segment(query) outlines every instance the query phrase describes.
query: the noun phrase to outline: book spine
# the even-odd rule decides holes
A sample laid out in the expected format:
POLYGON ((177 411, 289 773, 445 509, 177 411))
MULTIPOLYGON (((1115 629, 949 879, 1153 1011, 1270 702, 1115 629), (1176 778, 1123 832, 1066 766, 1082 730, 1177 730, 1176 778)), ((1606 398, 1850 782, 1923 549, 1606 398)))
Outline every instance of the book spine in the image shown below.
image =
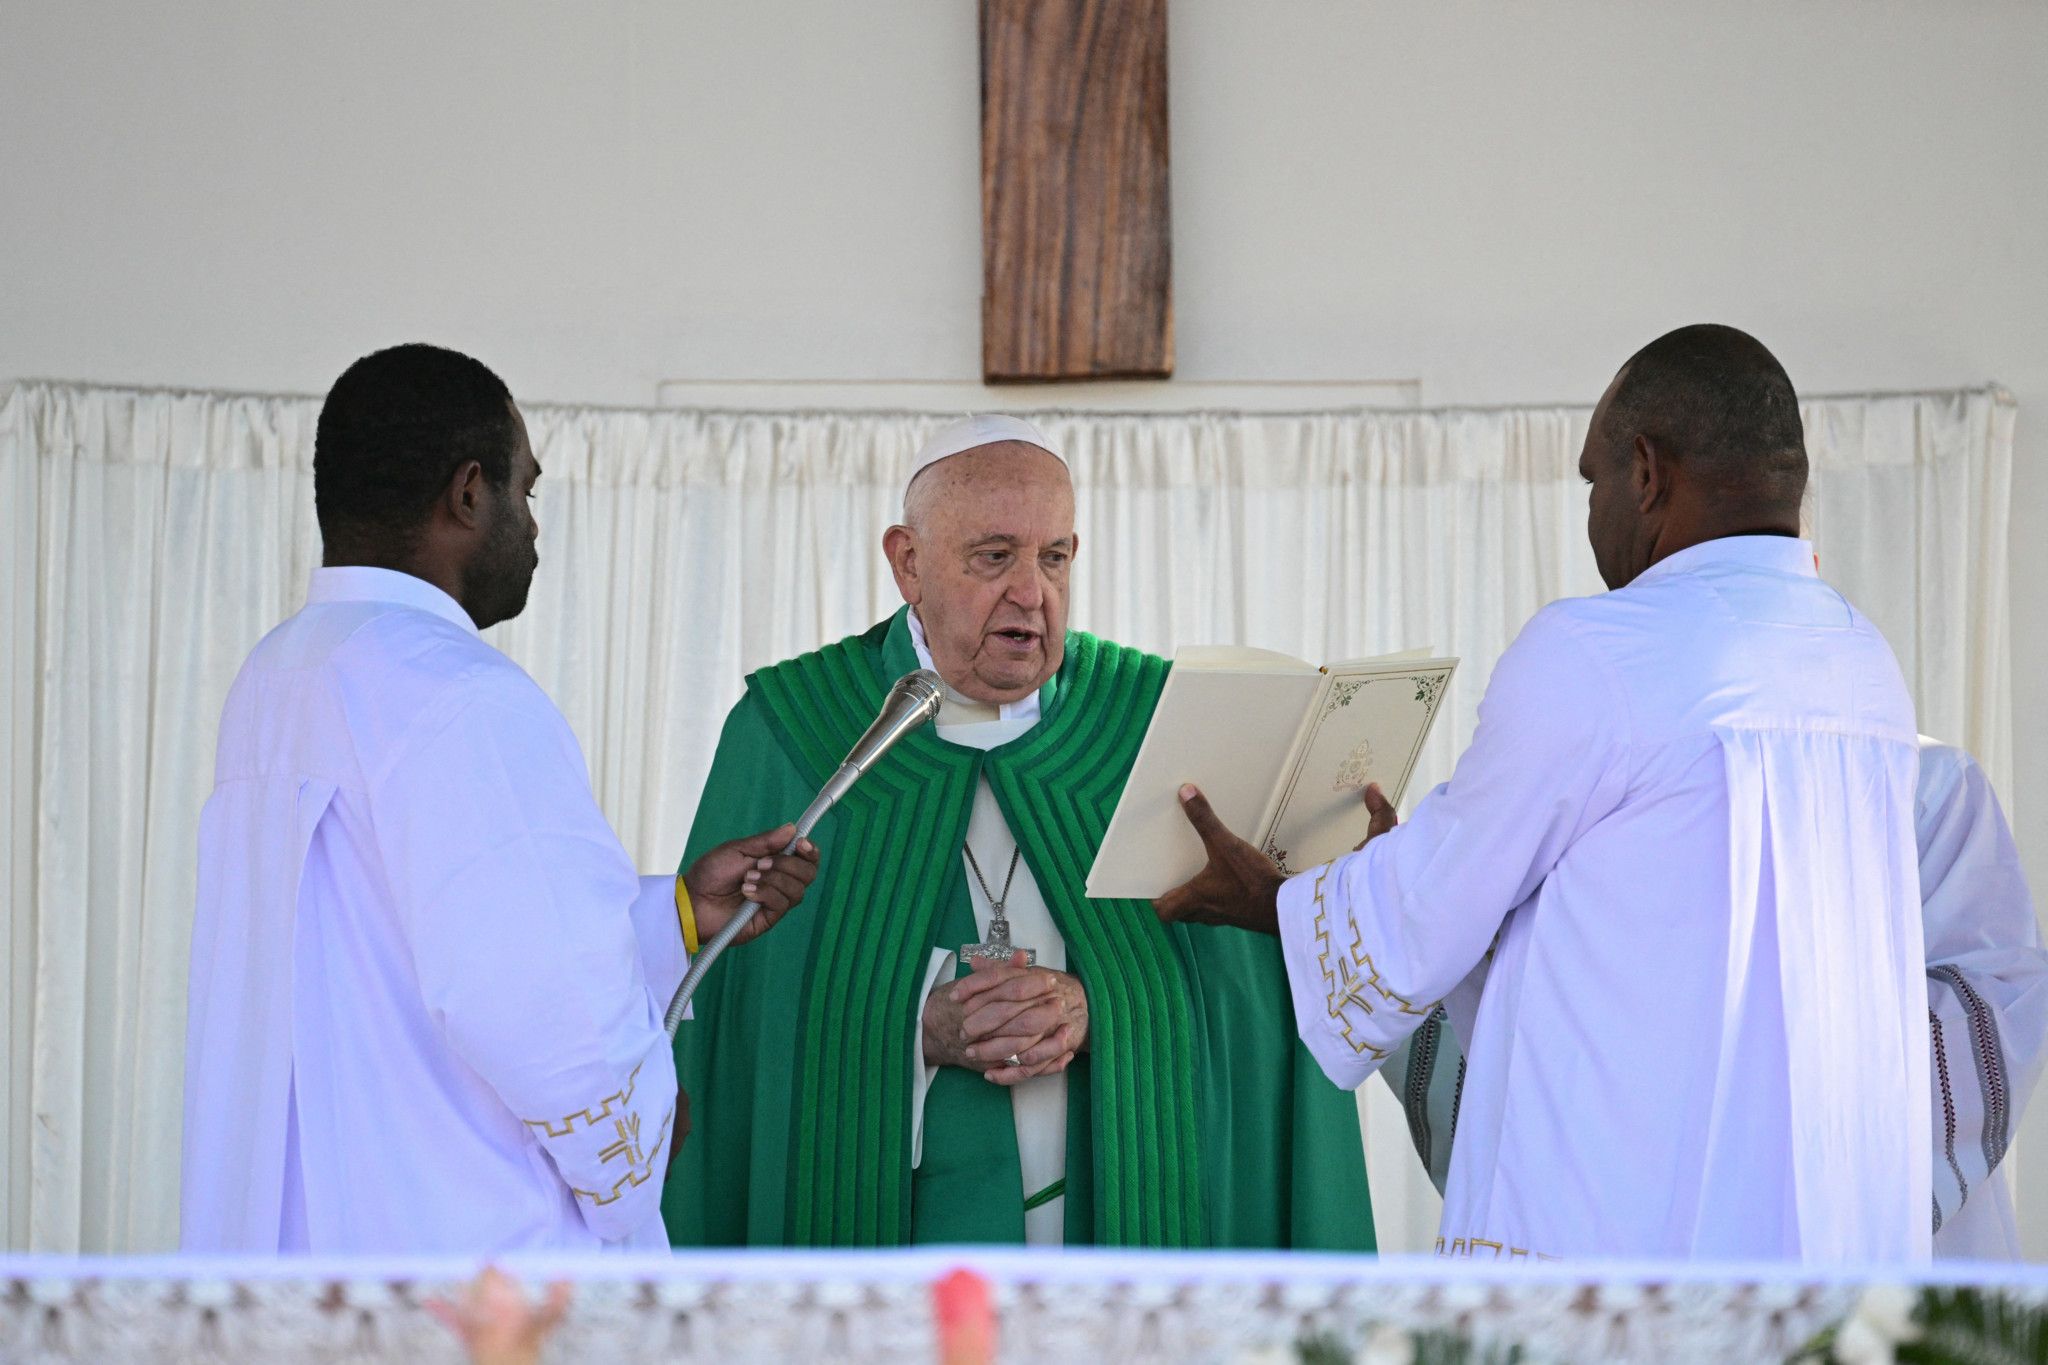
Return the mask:
POLYGON ((1334 681, 1328 667, 1318 669, 1319 683, 1301 717, 1275 785, 1268 794, 1254 841, 1261 849, 1269 852, 1273 833, 1284 811, 1287 796, 1302 763, 1334 681))

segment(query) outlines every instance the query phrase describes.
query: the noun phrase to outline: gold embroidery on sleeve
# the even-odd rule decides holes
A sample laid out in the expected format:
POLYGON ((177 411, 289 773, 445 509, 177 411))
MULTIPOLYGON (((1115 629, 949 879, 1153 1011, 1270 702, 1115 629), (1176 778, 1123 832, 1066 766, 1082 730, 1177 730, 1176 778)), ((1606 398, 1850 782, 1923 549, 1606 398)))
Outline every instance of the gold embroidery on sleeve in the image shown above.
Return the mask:
POLYGON ((588 1127, 593 1127, 613 1116, 614 1106, 623 1107, 629 1105, 636 1088, 638 1075, 643 1063, 635 1067, 622 1090, 600 1101, 596 1108, 577 1111, 560 1120, 521 1120, 527 1126, 543 1130, 546 1136, 553 1138, 567 1137, 574 1132, 579 1122, 588 1127))
POLYGON ((626 1158, 629 1166, 638 1166, 644 1163, 644 1154, 639 1143, 641 1117, 637 1111, 615 1121, 617 1140, 600 1152, 600 1161, 608 1163, 622 1156, 626 1158))
POLYGON ((633 1113, 615 1121, 617 1140, 600 1152, 600 1160, 607 1164, 624 1157, 628 1168, 607 1193, 571 1187, 571 1193, 577 1197, 590 1200, 595 1207, 602 1207, 617 1201, 630 1189, 639 1187, 651 1178, 655 1163, 666 1144, 666 1135, 670 1132, 675 1110, 673 1103, 662 1119, 658 1132, 662 1135, 651 1150, 642 1149, 639 1140, 641 1127, 639 1114, 633 1113))
POLYGON ((1380 1004, 1392 1004, 1403 1014, 1425 1018, 1435 1007, 1420 1008, 1386 986, 1371 955, 1364 949, 1361 932, 1354 921, 1350 953, 1336 952, 1333 959, 1325 885, 1332 872, 1332 864, 1317 869, 1312 892, 1317 911, 1315 919, 1316 937, 1320 949, 1319 964, 1327 993, 1327 1012, 1355 1053, 1368 1053, 1373 1061, 1383 1061, 1391 1054, 1354 1034, 1354 1022, 1346 1013, 1347 1007, 1355 1005, 1367 1016, 1373 1015, 1380 1004))
POLYGON ((1483 1249, 1491 1254, 1491 1259, 1500 1260, 1554 1262, 1562 1259, 1557 1256, 1508 1245, 1502 1242, 1479 1238, 1459 1238, 1451 1241, 1447 1251, 1445 1239, 1440 1235, 1436 1240, 1435 1252, 1440 1257, 1469 1259, 1479 1257, 1483 1249))

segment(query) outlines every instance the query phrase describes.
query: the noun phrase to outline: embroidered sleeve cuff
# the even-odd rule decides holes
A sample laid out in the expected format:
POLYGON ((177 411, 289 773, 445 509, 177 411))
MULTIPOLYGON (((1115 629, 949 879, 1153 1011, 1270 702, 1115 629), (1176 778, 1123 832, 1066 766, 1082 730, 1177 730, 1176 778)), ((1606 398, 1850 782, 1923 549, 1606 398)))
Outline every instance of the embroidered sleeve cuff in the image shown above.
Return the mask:
POLYGON ((543 1147, 570 1192, 587 1227, 605 1242, 632 1237, 658 1215, 662 1181, 676 1111, 677 1091, 667 1039, 659 1037, 615 1089, 604 1095, 579 1096, 584 1107, 521 1118, 528 1130, 543 1147))
POLYGON ((1935 1232, 1966 1205, 1973 1190, 1987 1183, 2007 1152, 2011 1123, 2011 1080, 1996 1012, 1967 974, 1946 963, 1929 967, 1930 1079, 1933 1085, 1935 1232))
POLYGON ((1341 899, 1341 861, 1308 870, 1283 884, 1278 900, 1280 934, 1299 1036, 1328 1078, 1342 1088, 1355 1089, 1388 1059, 1392 1045, 1425 1020, 1430 1008, 1415 1009, 1380 986, 1371 958, 1362 948, 1341 899), (1389 1008, 1414 1015, 1405 1025, 1379 1026, 1374 1014, 1389 1008))

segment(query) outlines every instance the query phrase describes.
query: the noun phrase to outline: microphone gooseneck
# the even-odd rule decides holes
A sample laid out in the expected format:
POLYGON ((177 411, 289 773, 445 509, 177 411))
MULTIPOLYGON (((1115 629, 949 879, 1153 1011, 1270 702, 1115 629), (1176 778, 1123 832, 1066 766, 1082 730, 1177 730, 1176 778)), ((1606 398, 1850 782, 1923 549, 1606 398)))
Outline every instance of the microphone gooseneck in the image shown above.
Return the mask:
MULTIPOLYGON (((936 717, 944 688, 938 673, 922 668, 895 681, 876 718, 797 820, 794 835, 781 851, 789 855, 832 807, 902 738, 936 717)), ((749 899, 719 933, 703 945, 673 997, 665 1016, 664 1026, 671 1039, 676 1034, 691 996, 710 966, 762 907, 749 899)))

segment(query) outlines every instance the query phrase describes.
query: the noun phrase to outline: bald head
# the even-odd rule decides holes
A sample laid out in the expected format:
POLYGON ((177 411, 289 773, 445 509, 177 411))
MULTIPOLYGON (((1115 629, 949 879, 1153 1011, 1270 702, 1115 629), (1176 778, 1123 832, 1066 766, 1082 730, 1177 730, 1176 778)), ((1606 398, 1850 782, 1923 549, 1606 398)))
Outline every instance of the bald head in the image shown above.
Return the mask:
POLYGON ((1797 397, 1789 376, 1773 354, 1754 337, 1726 325, 1698 324, 1669 332, 1640 349, 1617 373, 1601 412, 1609 449, 1626 449, 1640 433, 1657 442, 1699 481, 1714 487, 1726 498, 1760 507, 1798 506, 1805 488, 1807 463, 1797 397))
POLYGON ((1079 543, 1074 528, 1075 496, 1066 464, 1044 449, 1021 441, 1002 441, 970 448, 919 471, 905 492, 904 523, 890 528, 883 544, 900 592, 919 615, 935 667, 955 690, 976 700, 999 703, 1020 700, 1042 686, 1063 661, 1069 570, 1079 543))

